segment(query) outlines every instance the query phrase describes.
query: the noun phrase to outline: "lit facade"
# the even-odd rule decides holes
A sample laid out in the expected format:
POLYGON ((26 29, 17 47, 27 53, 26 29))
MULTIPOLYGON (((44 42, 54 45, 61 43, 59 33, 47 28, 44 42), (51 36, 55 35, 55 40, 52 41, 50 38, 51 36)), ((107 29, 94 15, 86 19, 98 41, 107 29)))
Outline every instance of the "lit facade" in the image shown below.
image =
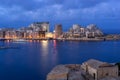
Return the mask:
POLYGON ((55 24, 55 30, 54 34, 55 36, 53 37, 57 38, 61 36, 62 34, 62 25, 61 24, 57 24, 56 26, 55 24))

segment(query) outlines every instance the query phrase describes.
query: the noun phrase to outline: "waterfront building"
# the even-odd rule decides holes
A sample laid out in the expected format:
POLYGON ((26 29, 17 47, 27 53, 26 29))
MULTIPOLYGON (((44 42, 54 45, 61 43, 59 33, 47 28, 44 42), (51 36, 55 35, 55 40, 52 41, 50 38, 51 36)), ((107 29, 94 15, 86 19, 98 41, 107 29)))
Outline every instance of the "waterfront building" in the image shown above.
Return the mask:
POLYGON ((103 32, 94 24, 91 24, 87 26, 86 31, 86 37, 88 38, 101 37, 103 36, 103 32))
POLYGON ((71 37, 75 38, 79 38, 80 36, 80 30, 81 26, 78 24, 73 24, 72 28, 70 30, 69 36, 70 35, 69 37, 71 38, 71 37))
POLYGON ((72 28, 70 28, 69 33, 70 36, 68 37, 73 38, 80 38, 85 36, 85 31, 86 31, 84 27, 83 27, 78 24, 74 24, 72 28))
POLYGON ((96 25, 94 24, 89 24, 87 27, 87 29, 91 31, 92 32, 93 32, 98 29, 96 25))
POLYGON ((3 38, 3 31, 0 31, 0 38, 3 38))
POLYGON ((49 33, 49 22, 36 22, 32 24, 28 27, 32 29, 32 38, 35 38, 33 39, 38 38, 45 38, 46 33, 49 33))
POLYGON ((74 34, 74 29, 72 28, 70 28, 68 32, 72 34, 73 32, 74 34))
MULTIPOLYGON (((73 28, 70 28, 67 34, 68 36, 65 38, 86 38, 84 37, 89 38, 102 37, 103 36, 103 32, 96 26, 97 25, 91 24, 86 27, 83 27, 78 24, 75 24, 71 27, 73 28)), ((63 38, 67 35, 63 34, 63 38)))
POLYGON ((22 30, 21 30, 23 34, 23 37, 29 39, 34 39, 45 38, 45 33, 47 32, 43 31, 38 30, 38 31, 33 29, 32 27, 28 27, 26 28, 22 28, 22 30))
MULTIPOLYGON (((34 33, 32 28, 30 27, 23 27, 19 29, 18 30, 20 34, 21 38, 30 39, 34 37, 34 33)), ((35 36, 36 36, 36 35, 35 34, 35 36)))
POLYGON ((87 28, 81 27, 80 30, 80 38, 85 37, 86 29, 87 28))
POLYGON ((16 39, 17 38, 16 34, 16 30, 11 28, 7 28, 5 31, 5 38, 8 39, 16 39))
POLYGON ((12 39, 21 38, 30 39, 34 39, 45 38, 46 33, 49 33, 49 22, 36 22, 32 24, 28 27, 23 27, 17 30, 16 30, 12 28, 5 28, 0 30, 0 38, 12 39))
POLYGON ((29 39, 33 38, 33 32, 32 28, 29 28, 29 27, 25 29, 25 36, 28 40, 29 39))
POLYGON ((74 23, 73 28, 74 33, 79 33, 80 31, 81 26, 79 24, 75 24, 74 23))
POLYGON ((70 31, 66 32, 63 33, 62 29, 62 25, 60 24, 56 24, 55 26, 54 35, 50 33, 49 32, 49 22, 34 22, 36 23, 32 23, 29 27, 23 27, 17 30, 16 30, 12 28, 8 28, 0 29, 0 38, 5 38, 9 39, 7 38, 11 39, 18 38, 33 39, 47 38, 51 37, 49 38, 60 38, 61 40, 61 38, 65 39, 63 38, 68 39, 80 39, 84 38, 82 39, 101 37, 103 36, 103 32, 96 26, 97 25, 91 24, 86 27, 83 27, 78 24, 74 24, 69 30, 70 31))
POLYGON ((38 34, 39 38, 45 38, 46 34, 46 32, 44 31, 38 31, 38 34))
POLYGON ((24 38, 24 33, 22 31, 16 30, 15 34, 16 32, 16 38, 20 38, 18 39, 23 38, 24 38))
POLYGON ((52 32, 47 33, 45 34, 45 38, 53 38, 53 36, 54 36, 52 32))
POLYGON ((99 80, 106 77, 118 77, 118 66, 110 64, 106 62, 102 62, 97 60, 91 59, 83 63, 81 67, 83 68, 86 73, 87 74, 88 74, 94 78, 92 79, 99 80))
POLYGON ((81 26, 80 31, 81 33, 85 33, 86 29, 82 27, 81 26))
POLYGON ((5 38, 5 31, 1 29, 0 32, 0 38, 5 38))
POLYGON ((92 32, 86 31, 86 38, 95 38, 95 32, 92 32))
POLYGON ((36 22, 32 24, 30 26, 28 26, 34 30, 32 31, 42 31, 49 32, 49 22, 36 22))
POLYGON ((62 25, 61 24, 57 24, 56 26, 55 24, 55 33, 54 31, 55 38, 57 38, 61 36, 62 34, 62 25))

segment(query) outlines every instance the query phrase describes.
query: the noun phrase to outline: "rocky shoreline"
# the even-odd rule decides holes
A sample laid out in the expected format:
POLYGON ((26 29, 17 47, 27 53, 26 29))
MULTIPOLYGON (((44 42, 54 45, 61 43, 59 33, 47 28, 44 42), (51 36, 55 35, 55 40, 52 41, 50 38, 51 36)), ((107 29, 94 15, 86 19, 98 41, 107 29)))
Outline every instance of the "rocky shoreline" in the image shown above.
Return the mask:
POLYGON ((116 40, 120 40, 120 34, 110 34, 102 37, 88 38, 85 37, 81 38, 59 38, 56 40, 62 40, 75 41, 105 41, 116 40))
MULTIPOLYGON (((102 37, 88 38, 84 37, 80 38, 55 38, 57 39, 51 38, 35 38, 29 39, 23 38, 26 40, 52 40, 65 41, 108 41, 112 40, 110 41, 115 40, 120 40, 120 34, 108 34, 110 35, 106 35, 102 37)), ((11 38, 12 39, 6 39, 2 38, 1 40, 0 38, 0 41, 11 40, 15 40, 11 38)))
POLYGON ((119 70, 117 65, 108 63, 106 62, 102 62, 97 60, 91 59, 81 64, 70 64, 62 65, 58 65, 52 69, 52 70, 49 74, 48 72, 47 79, 45 80, 120 80, 120 78, 118 74, 119 74, 119 70))

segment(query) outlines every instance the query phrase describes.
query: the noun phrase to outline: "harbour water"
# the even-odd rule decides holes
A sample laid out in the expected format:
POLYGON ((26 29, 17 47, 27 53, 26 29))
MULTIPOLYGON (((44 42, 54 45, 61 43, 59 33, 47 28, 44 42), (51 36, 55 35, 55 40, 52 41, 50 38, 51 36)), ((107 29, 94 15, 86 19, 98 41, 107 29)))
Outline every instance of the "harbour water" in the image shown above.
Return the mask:
POLYGON ((59 64, 80 64, 85 61, 91 58, 96 59, 103 61, 112 63, 119 62, 120 62, 120 41, 101 41, 91 42, 83 41, 85 42, 75 41, 59 41, 51 40, 49 41, 45 40, 42 41, 38 41, 20 42, 0 42, 0 46, 7 46, 20 47, 17 49, 0 49, 0 80, 45 80, 47 75, 49 71, 50 72, 52 68, 59 64))

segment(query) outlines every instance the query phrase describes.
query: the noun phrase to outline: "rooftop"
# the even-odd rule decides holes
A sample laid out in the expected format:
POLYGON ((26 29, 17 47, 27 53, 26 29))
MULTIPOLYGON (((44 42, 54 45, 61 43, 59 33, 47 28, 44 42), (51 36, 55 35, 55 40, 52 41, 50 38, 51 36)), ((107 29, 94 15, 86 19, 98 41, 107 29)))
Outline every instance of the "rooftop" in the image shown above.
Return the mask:
POLYGON ((64 66, 66 65, 59 65, 55 67, 49 74, 49 75, 58 74, 68 73, 69 71, 70 70, 66 67, 64 66))
POLYGON ((49 24, 49 22, 35 22, 32 24, 49 24))
POLYGON ((106 62, 102 62, 94 59, 91 59, 87 61, 84 63, 96 69, 100 68, 101 67, 109 67, 113 66, 113 65, 106 62))

